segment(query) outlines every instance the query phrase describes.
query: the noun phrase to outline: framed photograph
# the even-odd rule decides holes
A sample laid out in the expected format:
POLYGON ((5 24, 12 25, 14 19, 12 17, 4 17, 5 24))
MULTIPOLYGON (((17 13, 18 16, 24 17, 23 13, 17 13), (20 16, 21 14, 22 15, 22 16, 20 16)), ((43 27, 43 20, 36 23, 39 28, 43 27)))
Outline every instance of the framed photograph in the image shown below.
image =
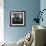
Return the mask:
POLYGON ((26 22, 26 12, 24 11, 11 11, 10 14, 10 26, 16 26, 14 27, 19 26, 25 26, 26 22))

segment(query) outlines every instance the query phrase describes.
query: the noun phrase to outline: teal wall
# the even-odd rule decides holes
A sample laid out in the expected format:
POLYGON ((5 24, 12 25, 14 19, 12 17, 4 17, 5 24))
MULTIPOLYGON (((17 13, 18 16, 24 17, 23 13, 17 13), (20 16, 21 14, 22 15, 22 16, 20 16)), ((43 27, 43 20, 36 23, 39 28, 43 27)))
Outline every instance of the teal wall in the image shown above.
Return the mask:
POLYGON ((4 39, 8 41, 17 41, 21 38, 25 36, 28 32, 32 30, 32 26, 33 22, 32 24, 34 17, 36 17, 36 11, 37 13, 40 9, 40 0, 4 0, 4 39), (10 27, 10 11, 26 11, 26 26, 24 27, 10 27))

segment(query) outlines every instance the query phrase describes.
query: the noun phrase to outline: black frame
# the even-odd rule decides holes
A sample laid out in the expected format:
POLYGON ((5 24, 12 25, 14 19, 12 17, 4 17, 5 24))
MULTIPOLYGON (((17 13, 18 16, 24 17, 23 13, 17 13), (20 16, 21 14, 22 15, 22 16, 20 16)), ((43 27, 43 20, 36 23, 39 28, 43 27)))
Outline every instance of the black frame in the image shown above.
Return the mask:
MULTIPOLYGON (((25 11, 10 11, 10 25, 11 27, 20 27, 20 26, 22 27, 26 25, 26 12, 25 11), (13 18, 12 17, 16 17, 18 13, 18 16, 20 16, 22 14, 22 22, 20 21, 21 23, 19 24, 18 23, 15 23, 13 24, 13 18), (14 14, 14 16, 13 15, 14 14), (23 22, 23 23, 22 22, 23 22)), ((19 18, 19 17, 18 18, 19 18)), ((15 21, 14 21, 15 22, 15 21)), ((17 22, 17 21, 16 22, 17 22)))

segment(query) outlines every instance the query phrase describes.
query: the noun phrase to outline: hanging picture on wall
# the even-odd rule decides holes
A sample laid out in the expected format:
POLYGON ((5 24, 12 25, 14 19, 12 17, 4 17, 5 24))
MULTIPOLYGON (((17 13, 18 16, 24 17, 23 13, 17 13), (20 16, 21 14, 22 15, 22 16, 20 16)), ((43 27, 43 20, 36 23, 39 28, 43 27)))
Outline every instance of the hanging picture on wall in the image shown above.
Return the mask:
POLYGON ((25 22, 26 18, 26 12, 24 11, 11 11, 10 14, 10 26, 16 26, 14 27, 19 26, 25 26, 26 20, 25 22))

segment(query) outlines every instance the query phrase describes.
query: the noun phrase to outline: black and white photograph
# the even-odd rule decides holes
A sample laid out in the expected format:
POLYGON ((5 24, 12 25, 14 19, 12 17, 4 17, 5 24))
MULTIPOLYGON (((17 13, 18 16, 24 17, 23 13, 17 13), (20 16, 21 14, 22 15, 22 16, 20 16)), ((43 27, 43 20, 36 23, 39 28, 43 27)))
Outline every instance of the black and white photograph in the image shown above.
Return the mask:
POLYGON ((25 18, 26 20, 25 16, 25 14, 26 16, 25 11, 11 11, 10 14, 10 25, 13 26, 24 26, 25 24, 25 18))

